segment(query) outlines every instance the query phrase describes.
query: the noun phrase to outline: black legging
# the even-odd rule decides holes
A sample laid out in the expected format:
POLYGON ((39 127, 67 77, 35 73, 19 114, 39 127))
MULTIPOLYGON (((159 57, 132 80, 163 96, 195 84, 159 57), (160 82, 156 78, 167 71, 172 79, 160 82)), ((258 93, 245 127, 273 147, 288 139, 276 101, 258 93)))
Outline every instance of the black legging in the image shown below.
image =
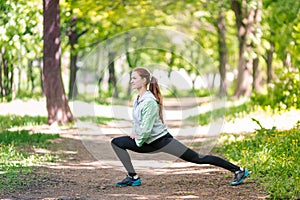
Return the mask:
POLYGON ((122 163, 126 169, 128 173, 133 174, 135 173, 135 171, 128 153, 127 150, 129 150, 140 153, 149 153, 164 152, 173 155, 182 159, 186 161, 198 164, 209 164, 221 167, 230 171, 233 173, 241 169, 237 166, 219 157, 210 155, 203 155, 198 153, 187 147, 174 138, 169 133, 164 136, 160 138, 149 144, 145 143, 140 147, 137 146, 134 139, 133 139, 128 136, 123 136, 115 138, 111 141, 112 146, 115 152, 122 163))

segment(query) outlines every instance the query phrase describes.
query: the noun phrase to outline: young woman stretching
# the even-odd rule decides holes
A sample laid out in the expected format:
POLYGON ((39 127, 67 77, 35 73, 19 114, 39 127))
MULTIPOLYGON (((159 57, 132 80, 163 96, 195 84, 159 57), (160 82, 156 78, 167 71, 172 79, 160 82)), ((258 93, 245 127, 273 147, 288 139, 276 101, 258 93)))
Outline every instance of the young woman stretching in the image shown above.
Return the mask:
POLYGON ((135 68, 132 73, 131 78, 131 87, 138 90, 138 95, 133 106, 133 133, 128 136, 123 136, 115 138, 111 141, 112 146, 116 154, 124 166, 128 173, 125 179, 117 183, 116 186, 137 186, 141 185, 141 178, 136 174, 127 150, 129 150, 140 153, 145 153, 164 152, 180 158, 186 161, 198 164, 209 164, 224 168, 234 173, 235 175, 233 181, 230 182, 230 185, 239 185, 249 174, 248 170, 235 165, 219 157, 199 154, 178 141, 168 132, 167 127, 164 123, 162 113, 162 98, 157 80, 146 68, 135 68), (149 90, 146 89, 149 84, 149 90))

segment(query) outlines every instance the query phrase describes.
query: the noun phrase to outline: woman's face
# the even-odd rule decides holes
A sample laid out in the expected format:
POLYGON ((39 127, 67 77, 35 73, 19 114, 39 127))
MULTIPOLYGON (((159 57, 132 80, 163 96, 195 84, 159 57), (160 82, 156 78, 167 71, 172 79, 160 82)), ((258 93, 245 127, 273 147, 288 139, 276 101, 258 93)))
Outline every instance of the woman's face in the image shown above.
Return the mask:
POLYGON ((142 78, 137 72, 133 71, 131 75, 131 80, 130 82, 132 89, 139 89, 145 86, 146 82, 146 78, 142 78))

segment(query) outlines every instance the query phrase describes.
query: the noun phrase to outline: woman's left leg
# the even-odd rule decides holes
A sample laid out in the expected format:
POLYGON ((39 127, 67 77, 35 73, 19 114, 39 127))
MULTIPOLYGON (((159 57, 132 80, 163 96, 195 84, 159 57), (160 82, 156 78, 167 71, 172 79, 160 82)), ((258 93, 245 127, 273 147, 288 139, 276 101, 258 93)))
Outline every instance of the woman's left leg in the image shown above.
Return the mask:
POLYGON ((121 136, 123 137, 118 137, 113 139, 111 142, 112 147, 125 168, 127 170, 128 174, 125 179, 115 184, 119 187, 130 186, 137 186, 141 185, 141 179, 138 177, 132 164, 130 156, 127 150, 130 150, 141 153, 147 153, 155 151, 155 149, 147 144, 145 144, 141 147, 137 146, 134 139, 133 139, 128 136, 121 136))
POLYGON ((136 174, 135 170, 132 164, 130 156, 127 150, 129 150, 140 153, 147 153, 155 151, 156 149, 146 144, 145 143, 142 147, 138 147, 135 142, 136 141, 128 136, 123 136, 115 138, 111 141, 112 148, 114 149, 114 150, 119 159, 120 160, 130 176, 136 174))
POLYGON ((171 142, 169 142, 166 146, 161 149, 160 150, 160 151, 173 155, 182 159, 186 161, 191 162, 197 164, 210 164, 216 166, 221 167, 228 170, 232 172, 236 172, 240 170, 240 167, 235 165, 234 164, 219 157, 210 155, 204 155, 200 154, 189 148, 177 140, 173 138, 172 138, 171 142))
POLYGON ((164 152, 173 155, 182 159, 186 161, 198 164, 209 164, 227 169, 235 174, 234 179, 230 183, 232 186, 241 184, 244 179, 249 175, 249 171, 234 164, 219 157, 210 155, 203 155, 196 152, 186 146, 177 140, 171 137, 166 137, 164 141, 163 142, 153 143, 151 144, 157 149, 159 149, 159 152, 164 152), (161 148, 156 148, 156 147, 160 147, 161 148))

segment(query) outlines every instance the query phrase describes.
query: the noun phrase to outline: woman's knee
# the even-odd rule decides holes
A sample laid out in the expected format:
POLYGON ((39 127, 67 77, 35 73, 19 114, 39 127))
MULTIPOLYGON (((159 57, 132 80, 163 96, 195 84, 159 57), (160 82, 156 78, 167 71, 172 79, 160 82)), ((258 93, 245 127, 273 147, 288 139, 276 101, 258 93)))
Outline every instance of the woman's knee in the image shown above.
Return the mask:
POLYGON ((118 138, 113 138, 111 141, 112 146, 113 145, 117 145, 118 143, 118 138))
POLYGON ((113 145, 120 146, 121 142, 121 138, 119 137, 115 137, 117 138, 113 138, 111 141, 112 146, 113 145))
POLYGON ((118 147, 123 148, 123 146, 127 144, 128 142, 128 138, 130 137, 124 136, 120 136, 122 137, 117 137, 112 139, 111 141, 111 145, 114 145, 118 147))

